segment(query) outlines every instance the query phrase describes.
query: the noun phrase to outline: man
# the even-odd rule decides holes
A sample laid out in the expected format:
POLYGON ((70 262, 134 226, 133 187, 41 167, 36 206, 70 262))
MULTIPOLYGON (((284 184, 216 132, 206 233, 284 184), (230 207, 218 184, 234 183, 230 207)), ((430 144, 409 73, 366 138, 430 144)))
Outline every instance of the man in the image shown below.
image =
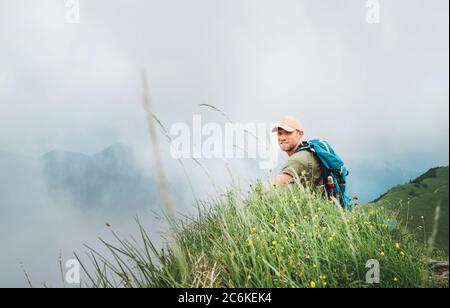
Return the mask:
POLYGON ((318 159, 310 150, 304 150, 297 152, 295 151, 302 145, 304 132, 302 124, 296 119, 289 116, 284 116, 271 131, 277 132, 279 145, 282 151, 286 152, 289 157, 289 159, 282 168, 281 172, 277 177, 273 186, 280 187, 294 182, 296 178, 305 187, 316 189, 322 185, 322 168, 318 159))

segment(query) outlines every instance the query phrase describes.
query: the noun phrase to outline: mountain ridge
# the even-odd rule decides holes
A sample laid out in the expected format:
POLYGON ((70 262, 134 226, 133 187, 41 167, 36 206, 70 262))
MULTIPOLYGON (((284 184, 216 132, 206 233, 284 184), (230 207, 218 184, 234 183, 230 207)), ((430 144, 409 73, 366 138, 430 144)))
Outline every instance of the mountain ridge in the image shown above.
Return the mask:
POLYGON ((449 172, 449 166, 440 166, 431 168, 408 183, 396 185, 368 204, 375 205, 385 205, 399 212, 399 217, 402 222, 406 224, 412 233, 424 240, 430 236, 434 226, 435 211, 437 206, 440 206, 440 213, 438 225, 438 230, 436 238, 436 246, 448 254, 449 248, 448 225, 449 227, 449 190, 448 186, 449 172))

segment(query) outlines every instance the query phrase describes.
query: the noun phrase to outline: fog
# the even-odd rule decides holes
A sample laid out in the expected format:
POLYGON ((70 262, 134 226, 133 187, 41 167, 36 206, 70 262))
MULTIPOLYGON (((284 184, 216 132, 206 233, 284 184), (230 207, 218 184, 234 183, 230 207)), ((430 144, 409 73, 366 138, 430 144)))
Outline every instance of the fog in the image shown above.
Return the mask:
MULTIPOLYGON (((61 249, 64 259, 72 258, 72 251, 83 251, 82 242, 99 248, 98 236, 109 237, 108 223, 125 235, 137 229, 132 217, 138 213, 156 240, 162 227, 151 212, 162 208, 157 187, 156 169, 142 99, 141 70, 146 72, 154 112, 167 128, 181 121, 191 127, 194 114, 201 114, 205 121, 225 125, 226 119, 216 111, 198 105, 211 104, 221 109, 234 121, 244 123, 271 123, 287 113, 297 117, 304 123, 306 138, 322 138, 328 140, 342 157, 350 170, 349 191, 365 202, 372 200, 389 188, 419 175, 432 167, 448 164, 449 143, 448 76, 448 0, 404 0, 380 1, 380 23, 367 24, 365 1, 347 0, 236 0, 148 1, 80 0, 80 24, 67 23, 65 1, 0 0, 0 217, 0 286, 27 286, 19 262, 23 263, 35 285, 46 281, 54 287, 60 282, 58 256, 61 249), (106 201, 113 190, 96 189, 95 199, 74 194, 69 179, 65 187, 71 194, 55 194, 37 161, 45 154, 52 151, 75 152, 89 157, 119 142, 132 148, 142 174, 134 178, 144 188, 145 204, 81 208, 77 196, 94 202, 106 201)), ((179 162, 169 156, 170 147, 160 132, 158 138, 165 168, 179 211, 193 213, 193 196, 206 199, 217 194, 204 170, 191 160, 183 160, 188 178, 179 162)), ((244 192, 256 177, 271 177, 278 169, 271 172, 258 169, 258 161, 231 159, 228 165, 244 192)), ((224 161, 219 159, 200 159, 218 188, 223 191, 232 181, 224 161)), ((91 186, 102 188, 113 179, 102 174, 97 183, 92 179, 91 186)), ((279 153, 279 167, 286 157, 279 153)))

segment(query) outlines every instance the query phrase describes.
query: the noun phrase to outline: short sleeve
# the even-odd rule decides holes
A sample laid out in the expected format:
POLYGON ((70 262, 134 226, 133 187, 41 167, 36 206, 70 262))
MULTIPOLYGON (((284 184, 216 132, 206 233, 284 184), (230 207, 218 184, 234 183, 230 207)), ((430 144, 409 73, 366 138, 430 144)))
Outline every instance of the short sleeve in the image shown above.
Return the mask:
POLYGON ((295 178, 301 177, 302 173, 306 171, 303 165, 300 161, 292 159, 291 159, 286 162, 281 171, 281 173, 284 173, 289 175, 295 178))

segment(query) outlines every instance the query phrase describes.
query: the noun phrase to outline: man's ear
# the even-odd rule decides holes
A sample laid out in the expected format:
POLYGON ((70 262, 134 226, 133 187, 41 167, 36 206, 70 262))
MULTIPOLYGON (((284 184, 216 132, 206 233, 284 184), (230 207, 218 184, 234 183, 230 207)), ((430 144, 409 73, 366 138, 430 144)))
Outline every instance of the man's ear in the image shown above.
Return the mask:
POLYGON ((303 131, 298 131, 299 133, 299 137, 302 138, 304 133, 303 131))

